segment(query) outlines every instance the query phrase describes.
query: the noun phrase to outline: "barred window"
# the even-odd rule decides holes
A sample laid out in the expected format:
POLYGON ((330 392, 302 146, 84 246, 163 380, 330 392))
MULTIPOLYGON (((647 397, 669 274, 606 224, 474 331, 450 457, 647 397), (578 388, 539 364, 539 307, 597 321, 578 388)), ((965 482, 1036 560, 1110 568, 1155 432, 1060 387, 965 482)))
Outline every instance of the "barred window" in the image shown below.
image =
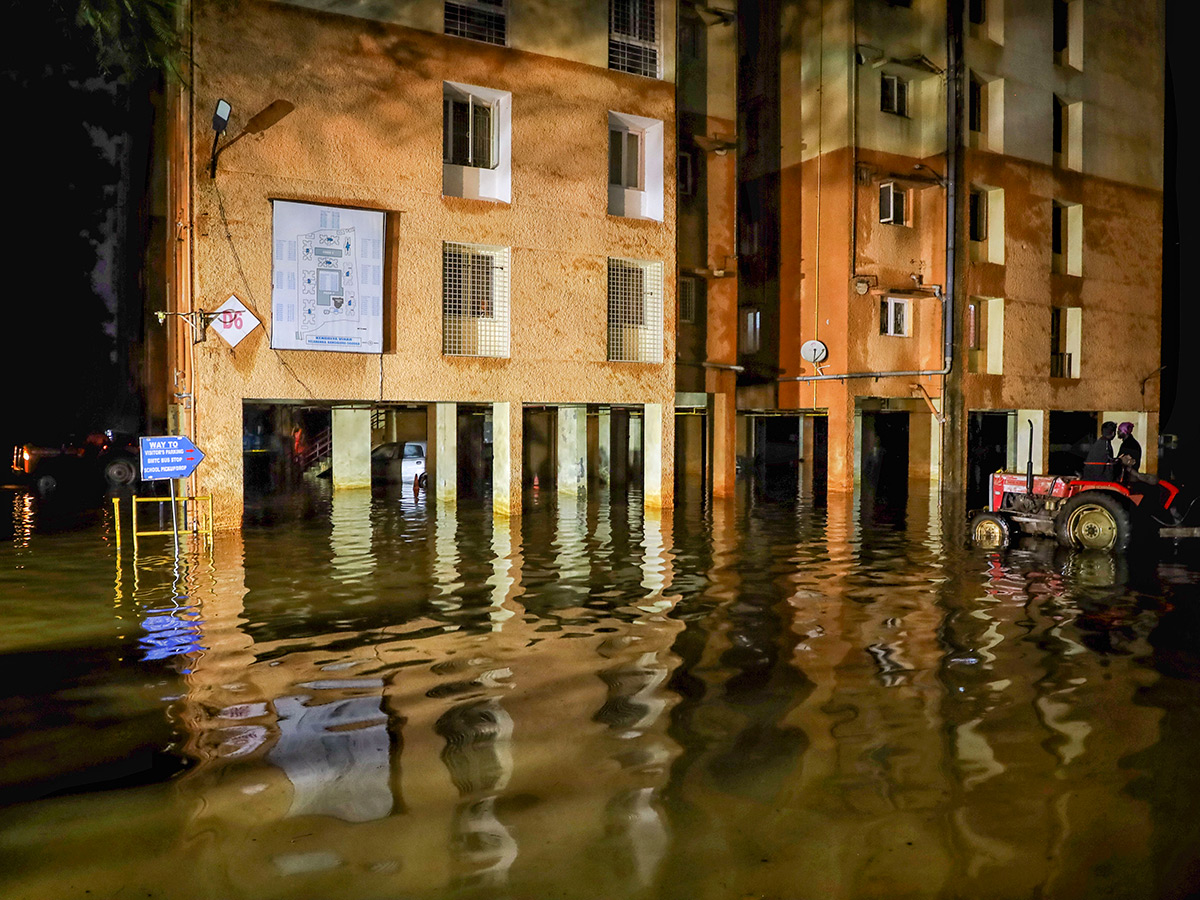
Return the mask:
POLYGON ((444 355, 508 358, 510 351, 510 331, 509 248, 446 242, 443 246, 443 351, 444 355))
POLYGON ((659 77, 656 16, 656 0, 610 0, 609 67, 615 70, 652 77, 659 77))
POLYGON ((506 44, 506 21, 505 0, 459 0, 459 2, 446 2, 444 9, 444 30, 446 34, 503 46, 506 44))
POLYGON ((496 116, 495 103, 446 85, 444 91, 444 163, 456 165, 490 169, 496 167, 498 159, 496 116))
POLYGON ((679 279, 678 290, 678 319, 681 324, 694 324, 696 320, 697 279, 685 276, 679 279))
POLYGON ((656 262, 609 258, 608 263, 608 361, 661 363, 663 358, 663 293, 662 262, 656 262))

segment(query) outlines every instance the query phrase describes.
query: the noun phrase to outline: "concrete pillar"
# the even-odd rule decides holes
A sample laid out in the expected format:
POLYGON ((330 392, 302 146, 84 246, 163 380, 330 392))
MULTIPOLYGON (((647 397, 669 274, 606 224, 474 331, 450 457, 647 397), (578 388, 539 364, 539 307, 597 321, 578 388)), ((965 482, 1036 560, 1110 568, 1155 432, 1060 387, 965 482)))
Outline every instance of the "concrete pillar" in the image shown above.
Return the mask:
POLYGON ((493 457, 492 469, 493 489, 492 493, 493 517, 502 519, 521 515, 522 505, 522 439, 523 411, 521 403, 505 401, 492 403, 492 435, 493 457))
POLYGON ((582 499, 586 497, 587 471, 586 462, 587 432, 586 405, 562 405, 557 408, 557 490, 560 498, 582 499))
POLYGON ((814 420, 807 416, 800 416, 800 453, 801 457, 800 478, 800 492, 807 495, 812 493, 814 485, 815 451, 815 434, 816 430, 814 420))
POLYGON ((643 465, 643 452, 644 448, 643 433, 643 418, 631 416, 629 417, 628 446, 629 467, 631 472, 643 465))
POLYGON ((371 412, 369 408, 335 407, 332 411, 332 480, 334 489, 369 488, 371 484, 370 452, 371 448, 371 412))
POLYGON ((1026 472, 1029 456, 1030 422, 1033 428, 1033 466, 1035 474, 1048 474, 1048 451, 1046 431, 1046 412, 1042 410, 1017 410, 1015 418, 1010 420, 1010 428, 1007 467, 1010 471, 1026 472))
MULTIPOLYGON (((663 404, 645 404, 640 427, 643 464, 643 486, 644 508, 654 510, 661 509, 664 505, 664 411, 663 404)), ((631 426, 631 448, 633 445, 633 430, 631 426)))
POLYGON ((722 392, 708 395, 708 416, 711 432, 711 470, 712 496, 717 497, 733 497, 735 491, 737 446, 736 445, 736 406, 734 394, 722 392))
POLYGON ((612 414, 609 408, 601 409, 598 416, 598 454, 597 475, 601 484, 606 485, 611 484, 612 466, 612 414))
POLYGON ((942 474, 942 451, 943 445, 942 424, 939 420, 944 405, 942 397, 933 399, 933 406, 937 413, 930 416, 929 447, 930 458, 929 467, 929 477, 931 485, 940 485, 942 474))
POLYGON ((434 452, 426 455, 433 458, 435 470, 435 495, 439 505, 455 507, 457 499, 457 403, 435 403, 434 408, 434 452))

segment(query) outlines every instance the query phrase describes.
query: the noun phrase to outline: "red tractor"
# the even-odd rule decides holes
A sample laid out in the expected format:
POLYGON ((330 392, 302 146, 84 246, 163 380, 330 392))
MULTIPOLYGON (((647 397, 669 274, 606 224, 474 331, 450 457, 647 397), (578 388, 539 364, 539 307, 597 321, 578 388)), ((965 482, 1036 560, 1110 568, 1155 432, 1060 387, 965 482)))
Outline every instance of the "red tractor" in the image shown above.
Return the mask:
POLYGON ((1083 549, 1124 551, 1135 537, 1157 535, 1161 526, 1174 526, 1177 520, 1171 509, 1180 489, 1168 482, 1123 484, 1115 481, 1090 481, 1068 476, 1036 475, 1001 472, 993 473, 988 508, 975 513, 970 524, 971 540, 977 546, 994 549, 1005 547, 1017 533, 1053 536, 1064 546, 1083 549))

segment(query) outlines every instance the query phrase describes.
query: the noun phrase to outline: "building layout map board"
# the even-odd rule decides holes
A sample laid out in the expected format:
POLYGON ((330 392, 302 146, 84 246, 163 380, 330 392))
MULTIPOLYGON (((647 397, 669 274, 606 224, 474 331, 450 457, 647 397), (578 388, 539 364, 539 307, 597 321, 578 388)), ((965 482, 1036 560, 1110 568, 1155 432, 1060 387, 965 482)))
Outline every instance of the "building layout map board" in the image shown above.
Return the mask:
POLYGON ((384 213, 376 211, 332 207, 278 200, 273 202, 273 316, 271 340, 272 348, 371 353, 382 352, 382 317, 384 213))

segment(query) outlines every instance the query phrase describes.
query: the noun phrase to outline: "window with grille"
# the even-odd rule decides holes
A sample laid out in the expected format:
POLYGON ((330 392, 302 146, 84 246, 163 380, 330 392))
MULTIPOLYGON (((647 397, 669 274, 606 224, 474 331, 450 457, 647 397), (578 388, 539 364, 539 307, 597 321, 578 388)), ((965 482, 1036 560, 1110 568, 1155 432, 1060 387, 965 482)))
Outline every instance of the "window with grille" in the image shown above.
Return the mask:
POLYGON ((446 85, 444 89, 444 163, 448 164, 488 169, 495 168, 498 160, 496 103, 446 85))
POLYGON ((681 324, 692 324, 696 323, 697 307, 697 286, 696 279, 689 277, 683 277, 679 279, 678 290, 678 319, 681 324))
POLYGON ((909 302, 906 298, 885 297, 880 300, 880 334, 894 336, 909 336, 909 302))
POLYGON ((508 358, 510 350, 510 315, 509 268, 510 252, 508 248, 447 242, 443 244, 443 351, 444 355, 508 358))
POLYGON ((610 127, 609 184, 639 191, 643 186, 642 172, 642 155, 643 137, 640 132, 627 130, 615 129, 610 127))
POLYGON ((894 75, 882 74, 881 79, 881 102, 880 107, 882 111, 902 116, 908 116, 908 82, 894 75))
POLYGON ((610 0, 609 68, 616 70, 655 78, 659 76, 656 15, 656 0, 610 0))
POLYGON ((899 185, 893 182, 886 182, 880 185, 879 200, 879 221, 886 224, 901 225, 906 225, 907 197, 907 191, 899 185))
POLYGON ((662 263, 656 262, 609 258, 608 263, 608 361, 661 363, 663 358, 663 300, 662 263))
POLYGON ((444 8, 444 30, 446 34, 503 46, 506 42, 506 19, 505 0, 459 0, 459 2, 446 2, 444 8))

